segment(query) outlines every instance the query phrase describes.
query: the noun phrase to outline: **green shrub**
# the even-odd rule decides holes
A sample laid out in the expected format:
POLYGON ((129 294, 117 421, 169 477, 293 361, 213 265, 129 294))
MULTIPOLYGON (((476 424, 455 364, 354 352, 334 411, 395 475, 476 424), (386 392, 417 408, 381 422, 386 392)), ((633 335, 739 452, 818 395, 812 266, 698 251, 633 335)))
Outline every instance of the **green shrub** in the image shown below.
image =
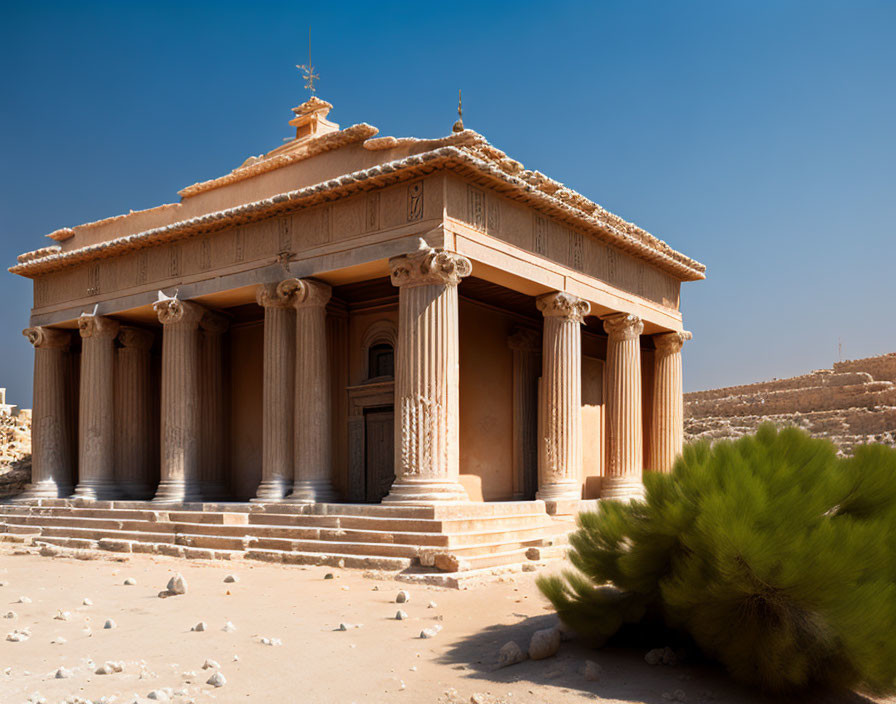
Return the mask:
POLYGON ((658 624, 690 637, 705 656, 719 660, 736 679, 772 692, 785 692, 812 687, 863 688, 876 693, 896 692, 896 451, 882 446, 859 447, 852 459, 838 459, 834 445, 791 428, 779 431, 767 423, 755 435, 732 442, 700 443, 686 447, 670 475, 646 474, 646 502, 601 502, 600 512, 579 514, 577 531, 571 535, 569 559, 578 570, 539 579, 539 585, 563 621, 600 646, 627 624, 658 624))

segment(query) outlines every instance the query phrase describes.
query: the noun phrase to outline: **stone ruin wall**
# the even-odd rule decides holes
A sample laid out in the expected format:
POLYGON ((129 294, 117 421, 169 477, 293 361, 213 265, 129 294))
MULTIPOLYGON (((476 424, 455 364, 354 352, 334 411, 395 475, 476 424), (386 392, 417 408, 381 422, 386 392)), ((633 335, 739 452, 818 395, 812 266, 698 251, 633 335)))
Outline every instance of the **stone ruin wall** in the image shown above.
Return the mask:
POLYGON ((15 413, 15 407, 0 404, 0 499, 21 493, 30 481, 31 473, 31 425, 32 415, 31 410, 22 409, 15 413))
POLYGON ((754 432, 761 423, 766 421, 803 428, 814 436, 827 438, 838 444, 842 453, 849 454, 856 444, 876 442, 896 447, 896 353, 835 363, 832 369, 817 370, 805 375, 784 379, 685 394, 685 436, 687 441, 702 439, 732 439, 754 432))

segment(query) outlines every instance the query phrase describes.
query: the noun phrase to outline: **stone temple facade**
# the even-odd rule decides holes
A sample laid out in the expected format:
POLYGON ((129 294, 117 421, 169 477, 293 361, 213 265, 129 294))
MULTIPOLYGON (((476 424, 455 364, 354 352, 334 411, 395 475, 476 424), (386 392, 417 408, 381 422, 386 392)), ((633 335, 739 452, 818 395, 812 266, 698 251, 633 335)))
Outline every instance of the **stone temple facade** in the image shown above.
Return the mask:
POLYGON ((752 384, 685 394, 685 434, 688 441, 703 439, 734 439, 753 432, 764 422, 801 427, 814 436, 827 438, 835 442, 844 454, 850 454, 855 444, 880 443, 896 448, 896 354, 890 354, 835 363, 832 369, 817 370, 805 375, 752 384))
POLYGON ((467 506, 527 503, 529 513, 572 514, 583 500, 639 496, 643 470, 668 471, 683 439, 681 348, 687 338, 678 304, 680 283, 704 278, 704 266, 538 171, 529 170, 459 122, 450 136, 434 139, 376 137, 377 129, 364 123, 341 129, 327 118, 331 104, 314 97, 293 109, 295 138, 222 176, 183 188, 179 202, 52 232, 53 245, 22 255, 10 271, 34 281, 34 303, 26 336, 34 347, 34 470, 26 499, 40 503, 71 496, 86 502, 153 500, 158 506, 216 502, 295 505, 467 506))

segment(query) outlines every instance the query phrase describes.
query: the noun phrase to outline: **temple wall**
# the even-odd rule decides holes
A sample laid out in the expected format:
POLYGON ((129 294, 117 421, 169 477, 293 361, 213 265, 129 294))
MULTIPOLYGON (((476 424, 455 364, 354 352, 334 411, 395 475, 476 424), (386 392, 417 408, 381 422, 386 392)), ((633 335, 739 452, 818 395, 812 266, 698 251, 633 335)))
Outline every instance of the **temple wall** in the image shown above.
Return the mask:
POLYGON ((512 441, 513 437, 513 357, 507 341, 517 324, 512 316, 461 298, 459 308, 460 364, 460 480, 472 500, 505 500, 511 497, 513 489, 512 441))
POLYGON ((262 475, 262 402, 263 324, 261 321, 233 326, 229 332, 230 344, 231 412, 230 422, 231 492, 234 499, 247 500, 254 496, 262 475))
POLYGON ((782 425, 794 425, 805 429, 815 436, 829 438, 838 444, 843 452, 849 453, 857 443, 880 442, 896 447, 896 353, 863 359, 835 363, 832 369, 819 370, 806 375, 760 383, 685 394, 685 431, 687 440, 733 438, 754 432, 761 422, 770 421, 782 425))

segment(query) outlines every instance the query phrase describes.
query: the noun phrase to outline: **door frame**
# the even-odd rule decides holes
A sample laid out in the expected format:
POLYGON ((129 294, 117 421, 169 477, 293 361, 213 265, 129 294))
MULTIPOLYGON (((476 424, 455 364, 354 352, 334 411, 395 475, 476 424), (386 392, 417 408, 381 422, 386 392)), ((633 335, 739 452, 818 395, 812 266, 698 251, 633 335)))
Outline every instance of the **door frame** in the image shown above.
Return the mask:
POLYGON ((348 476, 346 498, 349 503, 364 503, 366 499, 366 429, 365 410, 370 408, 394 406, 394 379, 383 381, 375 381, 347 387, 348 403, 348 476))

